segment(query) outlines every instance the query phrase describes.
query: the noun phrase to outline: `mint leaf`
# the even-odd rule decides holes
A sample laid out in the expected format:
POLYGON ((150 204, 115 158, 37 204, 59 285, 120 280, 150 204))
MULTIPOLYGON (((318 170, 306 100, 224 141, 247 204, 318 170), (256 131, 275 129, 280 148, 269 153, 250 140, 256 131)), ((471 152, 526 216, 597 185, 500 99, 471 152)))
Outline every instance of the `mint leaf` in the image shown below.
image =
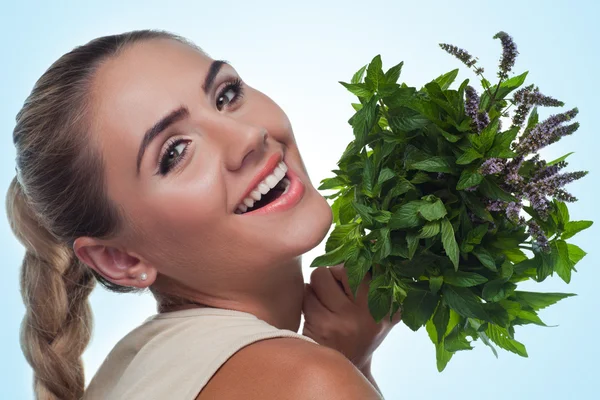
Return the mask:
POLYGON ((408 169, 416 169, 429 172, 444 172, 449 173, 453 172, 449 158, 445 157, 435 156, 422 161, 414 162, 407 166, 408 169))
POLYGON ((449 86, 453 83, 457 76, 459 71, 459 69, 454 69, 454 70, 439 76, 433 81, 438 83, 440 87, 441 90, 445 90, 449 88, 449 86))
POLYGON ((477 258, 481 263, 483 265, 487 268, 493 271, 497 271, 497 269, 494 257, 484 248, 482 247, 476 247, 472 252, 477 258))
POLYGON ((422 290, 413 290, 408 292, 408 294, 403 303, 402 319, 404 322, 411 330, 416 331, 426 323, 428 319, 432 316, 439 301, 439 296, 437 296, 428 291, 422 290))
POLYGON ((480 300, 470 289, 446 285, 445 285, 442 290, 445 302, 460 315, 467 317, 477 318, 483 320, 490 321, 489 317, 483 308, 480 300))
POLYGON ((361 98, 371 99, 370 98, 373 94, 372 90, 369 89, 366 84, 362 83, 351 84, 340 81, 338 82, 342 85, 352 93, 358 97, 361 98))
POLYGON ((400 76, 401 70, 403 65, 403 61, 398 64, 390 68, 384 75, 384 79, 386 83, 396 83, 400 76))
POLYGON ((574 152, 570 152, 554 160, 547 163, 548 166, 554 165, 560 162, 565 160, 566 158, 572 154, 574 154, 574 152))
POLYGON ((456 187, 457 190, 463 190, 473 186, 477 185, 482 182, 483 176, 477 170, 471 169, 464 169, 462 172, 456 187))
POLYGON ((458 270, 459 258, 459 252, 458 245, 456 241, 454 230, 450 222, 447 218, 441 219, 441 227, 442 241, 445 252, 452 262, 454 266, 455 270, 458 270))
POLYGON ((369 64, 367 68, 367 72, 365 82, 368 87, 373 90, 377 90, 380 83, 384 83, 384 74, 382 70, 382 61, 380 55, 376 55, 369 64))
POLYGON ((447 214, 446 208, 441 200, 438 199, 432 203, 427 202, 420 207, 418 211, 424 219, 428 221, 432 221, 437 220, 443 217, 447 214))
POLYGON ((418 237, 421 238, 429 238, 438 235, 441 229, 440 226, 440 222, 436 221, 430 221, 432 222, 428 222, 420 229, 418 237))
POLYGON ((436 330, 437 336, 437 343, 441 343, 443 340, 449 323, 450 317, 450 309, 445 305, 443 301, 439 302, 439 303, 432 320, 436 330))
POLYGON ((565 293, 541 293, 535 292, 515 291, 513 295, 514 299, 521 304, 530 307, 534 310, 537 311, 553 304, 554 304, 562 299, 573 296, 577 296, 575 294, 565 293))
POLYGON ((437 294, 442 285, 444 280, 443 276, 431 276, 429 280, 429 285, 431 293, 436 294, 437 294))
POLYGON ((479 158, 483 158, 483 155, 472 148, 468 148, 456 161, 456 164, 465 165, 469 164, 473 161, 479 158))
POLYGON ((365 65, 359 69, 353 76, 351 80, 351 83, 354 84, 359 83, 362 81, 364 74, 365 71, 367 67, 367 65, 365 65))
POLYGON ((403 205, 395 211, 392 215, 388 224, 391 229, 398 229, 414 227, 420 225, 420 220, 418 212, 420 208, 425 202, 421 200, 409 202, 403 205))
POLYGON ((472 272, 445 270, 443 279, 445 283, 455 286, 460 287, 470 287, 478 285, 487 282, 488 280, 487 278, 479 274, 472 272))
POLYGON ((561 236, 561 239, 566 239, 570 238, 579 232, 588 228, 593 225, 593 221, 581 220, 583 221, 571 221, 566 223, 564 231, 561 236))
POLYGON ((376 323, 379 323, 388 313, 390 311, 392 299, 391 292, 388 287, 382 287, 389 284, 385 275, 380 275, 373 279, 370 283, 368 295, 368 307, 376 323))
POLYGON ((487 326, 486 333, 488 336, 495 344, 504 349, 510 351, 523 357, 529 357, 523 344, 511 338, 507 330, 494 324, 490 324, 487 326))

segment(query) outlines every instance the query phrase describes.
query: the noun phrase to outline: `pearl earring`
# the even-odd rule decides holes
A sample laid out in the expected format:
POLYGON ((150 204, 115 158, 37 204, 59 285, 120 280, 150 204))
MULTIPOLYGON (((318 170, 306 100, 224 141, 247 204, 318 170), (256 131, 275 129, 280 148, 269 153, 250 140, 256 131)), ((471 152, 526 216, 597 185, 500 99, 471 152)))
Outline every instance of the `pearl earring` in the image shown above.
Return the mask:
POLYGON ((139 277, 141 281, 145 281, 147 278, 147 274, 144 272, 143 271, 140 275, 140 277, 139 277))

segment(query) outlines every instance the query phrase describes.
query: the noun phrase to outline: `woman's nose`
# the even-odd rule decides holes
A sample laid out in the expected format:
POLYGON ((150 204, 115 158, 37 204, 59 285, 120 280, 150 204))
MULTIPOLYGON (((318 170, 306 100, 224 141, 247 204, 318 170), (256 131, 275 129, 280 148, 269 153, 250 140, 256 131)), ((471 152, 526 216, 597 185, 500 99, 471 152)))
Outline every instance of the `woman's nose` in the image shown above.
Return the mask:
POLYGON ((265 128, 229 118, 221 126, 219 134, 223 147, 226 168, 232 171, 238 170, 246 164, 251 163, 258 164, 264 159, 267 148, 267 143, 268 133, 265 128))

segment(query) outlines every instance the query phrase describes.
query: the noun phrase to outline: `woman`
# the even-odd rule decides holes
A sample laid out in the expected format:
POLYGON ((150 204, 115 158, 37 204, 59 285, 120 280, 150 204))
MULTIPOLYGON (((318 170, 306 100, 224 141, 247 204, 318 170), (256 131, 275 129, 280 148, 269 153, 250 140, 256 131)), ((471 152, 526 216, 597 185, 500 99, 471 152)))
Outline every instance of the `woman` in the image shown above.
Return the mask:
POLYGON ((63 55, 39 79, 18 115, 13 137, 17 152, 17 174, 7 193, 7 209, 12 229, 26 248, 20 284, 27 311, 22 327, 22 348, 34 372, 35 391, 39 399, 266 399, 357 399, 380 398, 370 371, 370 356, 398 319, 374 324, 367 307, 368 278, 353 301, 342 266, 316 269, 305 287, 301 271, 301 255, 319 244, 328 232, 332 217, 329 205, 313 186, 300 156, 287 115, 266 95, 246 84, 229 63, 212 59, 198 47, 179 36, 160 30, 143 30, 98 38, 63 55), (123 338, 113 349, 85 391, 81 355, 90 338, 91 314, 87 298, 96 281, 116 293, 149 289, 157 299, 158 313, 123 338), (297 333, 303 307, 306 321, 303 336, 297 333))

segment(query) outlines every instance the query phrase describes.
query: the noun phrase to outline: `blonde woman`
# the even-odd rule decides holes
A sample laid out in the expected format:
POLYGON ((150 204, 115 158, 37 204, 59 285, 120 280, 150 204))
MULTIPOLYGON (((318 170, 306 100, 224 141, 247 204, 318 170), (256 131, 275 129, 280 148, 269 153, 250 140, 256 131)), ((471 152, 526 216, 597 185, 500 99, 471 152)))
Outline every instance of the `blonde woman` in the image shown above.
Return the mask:
POLYGON ((351 298, 343 266, 315 269, 309 286, 303 283, 301 256, 324 240, 331 223, 331 208, 310 181, 286 114, 266 95, 246 84, 231 64, 212 59, 198 47, 180 36, 160 30, 142 30, 97 38, 63 55, 40 77, 15 119, 16 175, 8 190, 6 206, 12 229, 26 249, 21 276, 21 288, 27 310, 22 327, 22 349, 34 372, 34 389, 38 399, 362 399, 381 398, 370 372, 371 355, 400 317, 375 324, 367 311, 368 274, 355 301, 351 298), (81 355, 89 341, 92 324, 88 296, 96 282, 115 292, 152 291, 159 311, 118 342, 85 389, 81 355), (304 335, 298 333, 302 310, 305 315, 304 335))

